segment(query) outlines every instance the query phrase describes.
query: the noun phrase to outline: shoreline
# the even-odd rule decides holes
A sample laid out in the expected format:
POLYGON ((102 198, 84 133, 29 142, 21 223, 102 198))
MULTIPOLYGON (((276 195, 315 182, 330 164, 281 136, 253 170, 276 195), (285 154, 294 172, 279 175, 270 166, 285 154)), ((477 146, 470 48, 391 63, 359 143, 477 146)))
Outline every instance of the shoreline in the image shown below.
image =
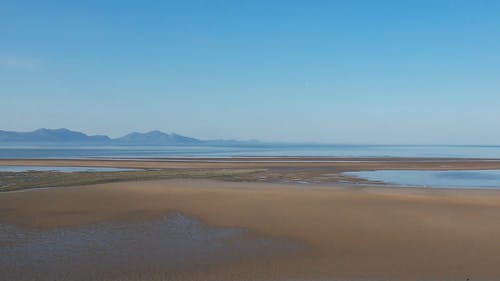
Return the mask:
MULTIPOLYGON (((362 178, 346 173, 351 172, 384 170, 435 171, 489 170, 500 170, 500 160, 480 159, 420 158, 354 158, 325 158, 320 162, 314 157, 292 158, 253 158, 246 160, 239 158, 224 159, 220 158, 214 159, 201 158, 191 159, 187 161, 177 158, 131 160, 89 159, 82 160, 54 159, 16 159, 12 160, 0 159, 0 166, 38 166, 108 168, 123 168, 136 169, 132 171, 112 171, 74 172, 44 171, 0 172, 0 192, 34 188, 84 185, 115 182, 122 182, 148 180, 181 179, 216 179, 231 182, 249 182, 282 183, 305 185, 351 185, 361 188, 368 186, 414 188, 439 188, 430 187, 392 184, 362 178)), ((457 187, 457 189, 495 189, 493 188, 463 188, 457 187)), ((453 187, 447 187, 443 189, 453 189, 453 187)))
MULTIPOLYGON (((4 180, 17 175, 20 183, 18 191, 0 192, 0 225, 20 227, 44 232, 60 229, 79 229, 83 226, 105 227, 116 222, 149 223, 176 212, 200 221, 204 225, 220 229, 239 228, 248 230, 252 236, 279 242, 294 241, 305 247, 302 251, 285 254, 260 250, 241 256, 266 255, 266 258, 249 258, 212 264, 207 262, 190 267, 175 269, 175 273, 159 269, 147 271, 143 277, 130 280, 218 280, 315 280, 388 280, 392 281, 453 280, 496 280, 500 275, 497 265, 500 261, 500 242, 496 239, 500 234, 500 226, 496 223, 500 217, 500 189, 428 188, 376 184, 359 178, 345 177, 344 172, 382 169, 405 170, 469 170, 500 169, 500 160, 483 159, 393 158, 327 158, 327 162, 314 162, 318 158, 252 158, 251 162, 240 159, 198 159, 186 161, 177 159, 112 160, 22 159, 10 160, 0 159, 0 165, 109 167, 145 169, 140 171, 108 172, 76 172, 72 173, 44 172, 3 173, 4 180), (27 187, 43 183, 55 183, 53 187, 41 189, 27 187)), ((135 233, 134 247, 151 245, 147 234, 135 233)), ((104 275, 109 274, 117 261, 111 258, 100 270, 104 275)), ((118 280, 130 277, 130 272, 118 270, 115 277, 101 280, 118 280)), ((135 262, 133 266, 146 269, 149 265, 135 262)), ((219 253, 216 260, 227 254, 219 253)), ((120 265, 126 269, 133 265, 120 265)))
POLYGON ((377 157, 370 158, 362 157, 267 157, 265 158, 259 157, 197 158, 184 158, 175 157, 171 158, 144 158, 122 159, 67 159, 63 158, 51 159, 32 159, 24 158, 0 159, 0 166, 53 166, 98 167, 135 168, 217 168, 248 167, 252 168, 281 167, 322 167, 343 168, 347 171, 354 171, 380 169, 395 170, 400 170, 404 168, 416 170, 424 169, 431 170, 451 170, 464 169, 468 170, 489 169, 500 169, 500 159, 478 158, 441 158, 377 157))
MULTIPOLYGON (((212 227, 237 227, 247 229, 258 236, 285 241, 299 241, 308 247, 305 252, 264 260, 243 260, 236 264, 229 263, 208 269, 214 277, 205 279, 203 274, 191 280, 236 280, 224 275, 229 272, 242 278, 237 280, 279 280, 296 279, 311 280, 318 278, 325 280, 466 280, 495 280, 499 278, 500 244, 496 238, 500 233, 500 227, 497 223, 500 212, 500 190, 474 190, 367 187, 360 188, 339 185, 323 186, 312 185, 307 187, 292 184, 236 182, 200 179, 176 179, 112 183, 20 192, 0 193, 0 223, 42 229, 69 228, 98 223, 110 223, 116 221, 151 221, 174 212, 182 213, 212 227), (255 276, 260 278, 252 279, 245 276, 255 276)), ((195 269, 184 271, 187 277, 197 273, 195 269)))
MULTIPOLYGON (((2 185, 8 181, 22 183, 15 191, 0 192, 0 227, 30 229, 40 232, 41 238, 64 229, 79 237, 78 231, 108 229, 115 223, 121 223, 123 229, 129 229, 128 223, 149 225, 166 216, 177 213, 192 218, 209 227, 222 230, 236 228, 248 230, 251 235, 241 241, 221 240, 226 250, 214 255, 218 263, 200 262, 197 257, 186 258, 187 267, 177 268, 159 258, 151 261, 160 267, 150 270, 150 264, 139 260, 130 265, 118 258, 122 251, 134 256, 148 255, 141 248, 151 246, 150 234, 134 230, 134 250, 121 246, 112 251, 116 258, 109 258, 100 268, 103 278, 95 280, 204 280, 387 280, 392 281, 453 280, 497 280, 500 276, 500 243, 497 238, 500 234, 500 189, 428 188, 377 184, 358 178, 346 177, 343 172, 382 169, 405 170, 461 170, 500 169, 500 160, 413 158, 339 159, 328 158, 328 162, 311 162, 311 158, 294 158, 295 162, 282 158, 238 160, 219 162, 164 160, 100 160, 32 159, 0 160, 0 165, 110 167, 145 169, 140 171, 106 172, 1 172, 2 185), (271 241, 277 245, 302 245, 300 251, 284 252, 251 247, 241 251, 241 258, 234 260, 224 259, 234 246, 254 243, 252 239, 271 241), (50 188, 28 188, 34 185, 52 184, 50 188)), ((26 243, 21 239, 0 241, 0 252, 5 245, 26 243)), ((64 264, 71 275, 81 269, 79 264, 64 264)), ((91 251, 83 263, 99 260, 99 255, 91 251)), ((175 241, 177 236, 164 236, 165 241, 175 241)), ((84 274, 73 279, 87 280, 84 274)), ((15 266, 12 276, 18 276, 17 270, 15 266)), ((37 272, 27 269, 28 276, 37 272)), ((83 232, 83 237, 94 237, 83 232)), ((167 258, 176 261, 175 255, 167 258)), ((55 240, 65 237, 53 236, 55 240)))

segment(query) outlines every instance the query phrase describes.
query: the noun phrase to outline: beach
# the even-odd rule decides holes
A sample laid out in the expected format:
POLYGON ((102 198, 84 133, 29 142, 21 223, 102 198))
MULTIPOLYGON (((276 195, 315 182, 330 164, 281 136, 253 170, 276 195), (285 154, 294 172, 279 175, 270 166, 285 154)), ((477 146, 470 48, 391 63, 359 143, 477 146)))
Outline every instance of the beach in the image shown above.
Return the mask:
POLYGON ((0 281, 500 281, 500 130, 496 129, 500 121, 500 1, 203 1, 74 1, 1 1, 0 100, 0 281))
MULTIPOLYGON (((244 238, 231 238, 220 243, 233 246, 213 251, 210 259, 200 259, 193 253, 193 260, 177 267, 165 257, 165 264, 157 260, 154 269, 140 265, 141 260, 115 262, 113 258, 105 259, 95 280, 412 280, 499 280, 500 244, 497 239, 500 234, 500 190, 400 188, 366 184, 325 182, 317 184, 299 184, 286 181, 230 181, 222 179, 179 179, 139 180, 43 189, 28 189, 0 193, 0 225, 36 230, 43 233, 61 229, 76 229, 87 226, 98 227, 115 223, 147 223, 178 214, 194 219, 204 225, 218 229, 242 229, 249 231, 244 238), (267 241, 264 247, 242 247, 253 241, 267 241), (129 273, 128 268, 138 268, 136 274, 129 273), (238 255, 233 256, 232 248, 238 249, 238 255)), ((273 174, 283 169, 301 174, 305 165, 309 173, 331 169, 338 171, 372 168, 377 164, 387 167, 444 168, 472 168, 491 169, 498 168, 498 162, 477 160, 395 159, 372 159, 366 161, 358 159, 351 162, 284 162, 263 164, 254 162, 222 163, 163 161, 150 162, 146 161, 111 163, 95 161, 63 160, 15 160, 8 164, 45 165, 88 165, 130 167, 167 165, 199 168, 214 165, 218 168, 263 168, 274 167, 273 174)), ((133 238, 134 246, 120 250, 136 254, 151 236, 144 234, 144 238, 133 238)), ((0 241, 2 246, 25 243, 12 237, 12 241, 0 241)), ((78 280, 89 276, 83 274, 70 276, 69 280, 78 280)), ((20 269, 3 267, 4 272, 19 273, 20 269)), ((89 259, 100 259, 97 253, 89 255, 89 259)), ((22 269, 29 271, 29 266, 22 269)))

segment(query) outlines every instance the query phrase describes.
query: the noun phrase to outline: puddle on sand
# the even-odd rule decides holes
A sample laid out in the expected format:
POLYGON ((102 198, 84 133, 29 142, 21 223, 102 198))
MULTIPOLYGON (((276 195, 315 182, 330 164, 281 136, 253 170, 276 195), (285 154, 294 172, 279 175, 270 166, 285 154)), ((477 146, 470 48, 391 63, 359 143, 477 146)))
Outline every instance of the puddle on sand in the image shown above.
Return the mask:
POLYGON ((299 250, 302 246, 295 242, 260 238, 250 234, 247 230, 239 228, 216 228, 207 226, 195 219, 177 213, 155 221, 127 223, 104 223, 71 228, 61 228, 49 230, 26 229, 8 225, 0 225, 0 272, 3 280, 98 280, 107 276, 124 276, 130 274, 160 273, 177 272, 195 267, 198 269, 233 262, 290 254, 299 250))
POLYGON ((403 186, 431 187, 448 188, 475 188, 500 189, 500 170, 461 170, 439 171, 413 170, 378 170, 375 171, 346 172, 344 175, 360 177, 368 180, 388 183, 403 186))

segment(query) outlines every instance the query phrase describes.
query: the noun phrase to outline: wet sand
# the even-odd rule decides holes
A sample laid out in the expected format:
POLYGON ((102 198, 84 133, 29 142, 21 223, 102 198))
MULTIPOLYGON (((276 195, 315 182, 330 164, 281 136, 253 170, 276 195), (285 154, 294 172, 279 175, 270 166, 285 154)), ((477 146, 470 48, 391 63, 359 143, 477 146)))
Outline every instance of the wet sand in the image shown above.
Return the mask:
POLYGON ((243 228, 215 227, 208 226, 194 218, 176 212, 157 219, 138 221, 119 221, 88 224, 75 227, 63 227, 47 229, 28 228, 9 225, 0 225, 0 241, 4 241, 0 248, 0 272, 3 280, 110 280, 133 276, 172 276, 186 272, 198 272, 202 270, 231 264, 279 257, 295 253, 304 247, 299 242, 280 239, 270 239, 258 236, 243 228))
POLYGON ((133 171, 84 173, 32 172, 18 173, 0 172, 0 192, 30 188, 65 186, 118 182, 124 182, 134 180, 151 180, 180 178, 187 179, 213 179, 236 182, 264 182, 271 183, 322 184, 335 185, 348 183, 355 184, 382 184, 377 181, 372 181, 343 173, 348 172, 382 170, 438 170, 442 171, 457 170, 483 170, 500 169, 500 159, 465 159, 443 158, 356 158, 322 157, 255 157, 245 158, 237 157, 235 158, 169 158, 147 159, 0 159, 0 166, 30 166, 116 168, 137 169, 133 171))
POLYGON ((0 159, 0 165, 25 166, 69 166, 129 168, 143 168, 150 169, 154 168, 167 169, 192 169, 225 168, 233 169, 238 168, 260 169, 265 168, 298 169, 316 168, 330 169, 334 171, 353 171, 383 169, 403 170, 407 169, 424 170, 439 170, 500 169, 500 159, 478 159, 442 158, 402 158, 382 157, 364 158, 342 157, 250 157, 246 158, 237 157, 233 158, 179 158, 125 159, 0 159))
POLYGON ((413 280, 500 280, 500 274, 500 190, 458 190, 364 187, 349 185, 307 185, 231 182, 183 179, 173 180, 113 183, 75 187, 17 191, 0 193, 0 224, 44 231, 65 228, 71 229, 90 225, 122 222, 141 223, 153 221, 177 212, 199 220, 210 227, 247 229, 255 237, 277 241, 294 241, 304 246, 301 250, 283 254, 278 249, 274 255, 226 261, 214 264, 197 261, 192 267, 174 272, 165 268, 134 275, 127 272, 126 267, 113 271, 115 280, 413 280))

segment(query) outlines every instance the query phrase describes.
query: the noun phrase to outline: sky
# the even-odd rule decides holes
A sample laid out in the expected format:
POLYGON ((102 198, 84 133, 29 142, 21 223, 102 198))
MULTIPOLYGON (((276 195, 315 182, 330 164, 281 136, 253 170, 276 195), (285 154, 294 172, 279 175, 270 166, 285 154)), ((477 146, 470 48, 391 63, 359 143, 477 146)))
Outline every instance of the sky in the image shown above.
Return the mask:
POLYGON ((360 0, 332 1, 257 1, 197 1, 193 0, 171 1, 43 1, 1 0, 0 5, 0 130, 28 131, 39 128, 68 128, 91 134, 105 134, 115 137, 134 131, 162 130, 204 139, 257 139, 265 141, 389 144, 500 144, 500 1, 448 1, 444 0, 386 1, 360 0))

